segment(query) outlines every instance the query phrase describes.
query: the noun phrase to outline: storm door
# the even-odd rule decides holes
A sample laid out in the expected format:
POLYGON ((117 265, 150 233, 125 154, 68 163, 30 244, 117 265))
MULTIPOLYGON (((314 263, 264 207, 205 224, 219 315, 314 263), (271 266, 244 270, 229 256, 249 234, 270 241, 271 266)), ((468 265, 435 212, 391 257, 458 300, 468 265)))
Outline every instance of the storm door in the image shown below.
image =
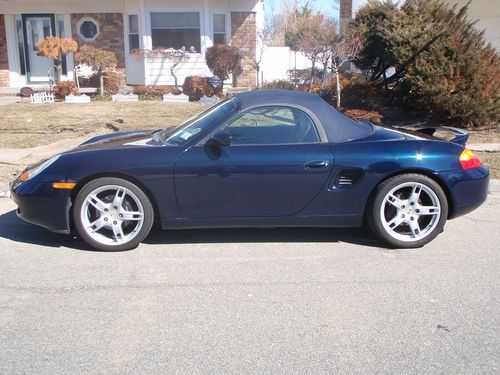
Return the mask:
POLYGON ((48 83, 50 75, 53 75, 54 61, 40 54, 36 48, 37 43, 50 36, 55 36, 55 19, 53 14, 39 14, 35 15, 23 15, 23 25, 25 52, 27 83, 48 83))

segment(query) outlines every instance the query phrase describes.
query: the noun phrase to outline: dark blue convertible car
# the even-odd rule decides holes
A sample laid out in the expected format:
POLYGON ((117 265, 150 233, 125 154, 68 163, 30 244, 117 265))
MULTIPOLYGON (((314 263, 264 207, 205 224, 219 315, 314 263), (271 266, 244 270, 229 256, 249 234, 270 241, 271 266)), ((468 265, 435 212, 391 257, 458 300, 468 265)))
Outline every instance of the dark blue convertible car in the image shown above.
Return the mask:
POLYGON ((466 214, 483 203, 487 195, 489 172, 465 145, 468 134, 455 128, 446 128, 452 137, 447 140, 435 138, 430 128, 411 132, 353 120, 339 113, 317 95, 277 90, 236 94, 197 115, 178 127, 149 131, 110 134, 93 138, 76 148, 29 167, 11 183, 11 194, 18 207, 18 215, 24 220, 56 232, 77 234, 94 248, 107 251, 133 249, 147 236, 155 220, 165 229, 181 228, 294 226, 355 227, 368 223, 376 235, 389 246, 404 248, 424 246, 443 230, 446 220, 466 214))

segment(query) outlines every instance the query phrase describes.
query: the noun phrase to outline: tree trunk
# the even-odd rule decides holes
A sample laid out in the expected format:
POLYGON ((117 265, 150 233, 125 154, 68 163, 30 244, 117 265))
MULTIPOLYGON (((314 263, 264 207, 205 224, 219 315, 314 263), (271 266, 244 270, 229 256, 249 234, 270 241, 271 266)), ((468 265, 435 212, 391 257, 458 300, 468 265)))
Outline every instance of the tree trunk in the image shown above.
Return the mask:
POLYGON ((339 109, 341 104, 341 88, 340 83, 339 72, 338 67, 336 70, 335 68, 336 84, 336 89, 337 93, 336 98, 336 108, 339 109))
POLYGON ((178 81, 177 77, 174 72, 175 66, 170 69, 171 74, 174 79, 174 83, 176 88, 178 87, 178 81))
POLYGON ((309 89, 311 92, 314 82, 314 73, 315 63, 315 59, 312 59, 311 76, 310 84, 309 89))

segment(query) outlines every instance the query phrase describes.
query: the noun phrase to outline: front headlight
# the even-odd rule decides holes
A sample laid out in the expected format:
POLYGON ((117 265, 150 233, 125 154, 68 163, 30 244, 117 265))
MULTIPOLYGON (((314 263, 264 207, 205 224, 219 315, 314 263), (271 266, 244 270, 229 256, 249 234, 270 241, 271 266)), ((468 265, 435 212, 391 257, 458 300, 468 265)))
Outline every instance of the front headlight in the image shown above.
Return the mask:
POLYGON ((24 172, 17 178, 22 182, 26 181, 34 177, 39 174, 48 167, 56 161, 60 156, 61 155, 57 155, 51 158, 30 166, 26 168, 24 172))

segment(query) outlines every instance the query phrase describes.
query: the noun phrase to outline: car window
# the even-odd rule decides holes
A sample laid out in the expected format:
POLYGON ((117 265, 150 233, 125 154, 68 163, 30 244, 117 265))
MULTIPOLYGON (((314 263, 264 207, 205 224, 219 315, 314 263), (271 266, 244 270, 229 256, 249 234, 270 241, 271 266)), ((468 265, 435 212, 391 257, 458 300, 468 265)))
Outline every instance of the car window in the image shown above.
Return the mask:
POLYGON ((167 144, 176 145, 183 145, 193 137, 198 134, 204 129, 231 112, 235 107, 234 101, 230 99, 226 99, 198 114, 194 116, 178 127, 169 133, 165 134, 163 139, 167 144))
POLYGON ((316 143, 320 141, 316 128, 311 118, 304 112, 296 108, 281 106, 265 106, 251 109, 226 126, 225 129, 232 135, 232 145, 267 144, 285 144, 308 143, 316 143))

